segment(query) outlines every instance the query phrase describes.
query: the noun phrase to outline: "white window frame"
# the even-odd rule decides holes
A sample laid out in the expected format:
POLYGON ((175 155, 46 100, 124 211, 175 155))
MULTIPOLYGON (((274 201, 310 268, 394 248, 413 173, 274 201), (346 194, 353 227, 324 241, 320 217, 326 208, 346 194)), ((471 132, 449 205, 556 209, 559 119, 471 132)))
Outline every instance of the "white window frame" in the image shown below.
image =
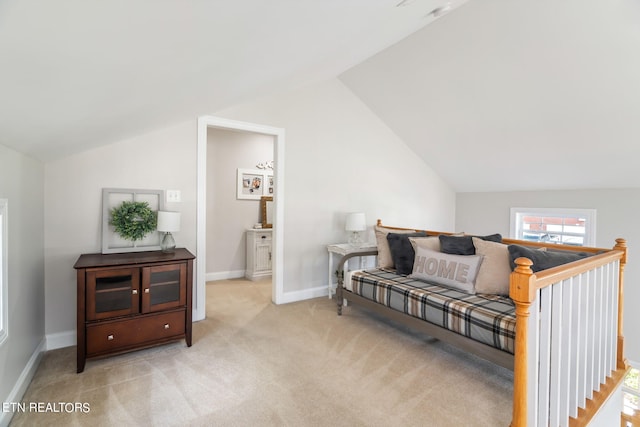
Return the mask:
POLYGON ((523 239, 523 232, 521 220, 522 216, 541 216, 572 217, 581 217, 586 218, 586 227, 583 246, 596 246, 596 209, 556 208, 527 208, 517 207, 511 209, 511 219, 510 234, 512 238, 519 239, 523 239))
POLYGON ((8 273, 7 269, 8 265, 8 203, 7 199, 0 199, 0 346, 8 339, 8 273))

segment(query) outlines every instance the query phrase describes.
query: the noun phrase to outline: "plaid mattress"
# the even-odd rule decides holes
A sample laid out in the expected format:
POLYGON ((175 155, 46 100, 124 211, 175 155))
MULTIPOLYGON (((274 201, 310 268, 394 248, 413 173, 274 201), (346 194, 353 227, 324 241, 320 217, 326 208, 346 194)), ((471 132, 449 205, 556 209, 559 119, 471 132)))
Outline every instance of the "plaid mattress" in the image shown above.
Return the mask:
POLYGON ((350 284, 345 283, 345 287, 358 295, 414 317, 424 320, 480 342, 513 354, 515 339, 515 306, 510 298, 496 295, 472 295, 449 288, 397 275, 393 269, 375 269, 353 272, 350 284))

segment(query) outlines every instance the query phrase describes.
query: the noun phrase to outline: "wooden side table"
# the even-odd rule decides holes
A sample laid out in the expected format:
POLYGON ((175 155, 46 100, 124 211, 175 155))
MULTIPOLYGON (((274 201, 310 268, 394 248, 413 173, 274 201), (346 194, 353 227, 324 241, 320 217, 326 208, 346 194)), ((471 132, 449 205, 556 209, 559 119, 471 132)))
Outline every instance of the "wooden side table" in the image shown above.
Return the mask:
MULTIPOLYGON (((333 270, 334 261, 333 258, 334 254, 344 256, 348 254, 366 252, 374 250, 378 250, 376 244, 368 242, 357 246, 347 243, 333 244, 326 246, 329 253, 328 273, 329 271, 328 286, 328 298, 331 299, 333 294, 333 290, 337 283, 334 283, 335 272, 333 270)), ((363 261, 364 257, 359 257, 359 268, 364 268, 363 261)))

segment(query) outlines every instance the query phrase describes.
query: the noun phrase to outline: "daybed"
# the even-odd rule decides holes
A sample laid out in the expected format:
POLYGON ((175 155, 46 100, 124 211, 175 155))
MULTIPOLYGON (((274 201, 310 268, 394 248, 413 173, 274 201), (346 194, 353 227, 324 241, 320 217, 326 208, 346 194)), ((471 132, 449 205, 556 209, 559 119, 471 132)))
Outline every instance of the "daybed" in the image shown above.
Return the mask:
POLYGON ((513 426, 587 425, 621 382, 629 368, 623 353, 622 316, 623 298, 623 275, 627 252, 625 239, 617 239, 613 249, 579 247, 505 239, 499 235, 475 236, 384 226, 379 219, 375 229, 379 250, 347 255, 340 261, 336 297, 339 316, 345 301, 361 305, 514 371, 513 426), (353 256, 378 255, 378 268, 344 273, 344 264, 353 256))

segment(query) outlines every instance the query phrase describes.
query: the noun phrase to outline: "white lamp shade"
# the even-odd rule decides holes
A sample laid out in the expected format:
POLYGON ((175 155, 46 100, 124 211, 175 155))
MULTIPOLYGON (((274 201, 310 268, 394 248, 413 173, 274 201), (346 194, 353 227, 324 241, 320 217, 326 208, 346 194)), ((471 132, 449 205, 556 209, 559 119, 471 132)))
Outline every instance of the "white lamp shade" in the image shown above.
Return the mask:
POLYGON ((180 212, 158 211, 157 222, 157 230, 161 232, 178 232, 180 229, 180 212))
POLYGON ((346 224, 345 229, 348 231, 362 231, 366 230, 366 221, 364 213, 348 213, 346 219, 346 224))

